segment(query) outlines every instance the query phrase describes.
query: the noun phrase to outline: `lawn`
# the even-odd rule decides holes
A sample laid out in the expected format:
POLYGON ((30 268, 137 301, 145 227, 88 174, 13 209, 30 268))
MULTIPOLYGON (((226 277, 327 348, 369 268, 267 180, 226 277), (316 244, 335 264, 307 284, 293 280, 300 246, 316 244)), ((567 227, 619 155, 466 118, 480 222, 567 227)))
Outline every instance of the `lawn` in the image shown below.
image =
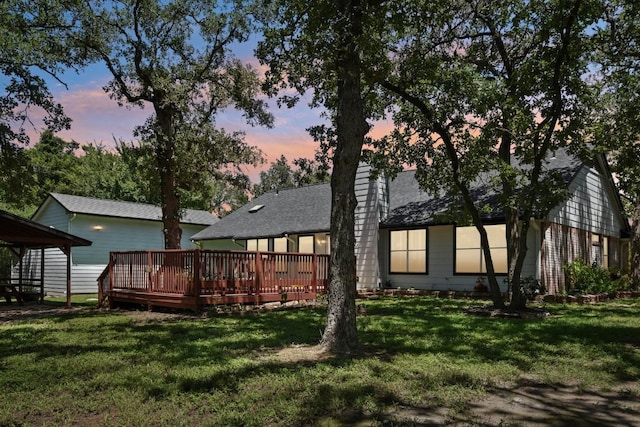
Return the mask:
MULTIPOLYGON (((442 422, 464 421, 468 425, 492 425, 496 419, 506 426, 510 418, 482 412, 484 419, 473 412, 480 402, 490 402, 501 391, 535 387, 546 391, 570 390, 575 395, 615 395, 633 402, 640 399, 640 301, 617 301, 595 305, 548 305, 551 316, 544 319, 514 320, 478 317, 463 314, 470 301, 413 297, 366 301, 366 314, 357 319, 363 355, 352 359, 328 358, 297 360, 295 353, 319 341, 326 314, 322 307, 270 312, 198 316, 124 311, 101 311, 89 308, 42 317, 0 321, 0 426, 25 425, 185 426, 202 425, 244 426, 361 425, 416 425, 436 412, 442 422)), ((616 401, 615 411, 634 415, 638 413, 616 401)), ((590 419, 583 413, 566 414, 565 421, 590 419)))

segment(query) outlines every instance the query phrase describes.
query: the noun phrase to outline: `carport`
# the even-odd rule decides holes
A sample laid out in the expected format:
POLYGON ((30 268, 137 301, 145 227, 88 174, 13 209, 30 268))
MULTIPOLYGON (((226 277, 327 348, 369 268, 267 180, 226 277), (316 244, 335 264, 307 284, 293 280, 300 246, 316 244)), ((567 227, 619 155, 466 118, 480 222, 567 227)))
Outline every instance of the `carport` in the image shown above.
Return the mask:
POLYGON ((41 303, 44 295, 45 248, 59 248, 66 256, 66 289, 67 307, 71 307, 71 248, 75 246, 90 246, 93 242, 26 219, 4 211, 0 210, 0 247, 7 247, 19 259, 19 276, 16 284, 16 279, 11 277, 4 279, 3 287, 7 288, 19 294, 23 285, 23 259, 28 250, 41 250, 40 263, 40 278, 35 280, 30 279, 28 286, 39 288, 39 296, 41 303))

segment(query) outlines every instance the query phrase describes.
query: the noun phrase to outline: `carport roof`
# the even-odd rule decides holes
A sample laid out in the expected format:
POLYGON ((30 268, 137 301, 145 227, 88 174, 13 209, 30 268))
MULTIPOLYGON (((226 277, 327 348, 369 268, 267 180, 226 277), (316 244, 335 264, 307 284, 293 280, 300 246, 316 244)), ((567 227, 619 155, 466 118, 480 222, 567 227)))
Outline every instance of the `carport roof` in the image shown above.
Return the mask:
POLYGON ((23 218, 5 211, 0 210, 0 242, 4 242, 6 246, 32 248, 45 248, 60 247, 83 246, 90 246, 93 242, 23 218))

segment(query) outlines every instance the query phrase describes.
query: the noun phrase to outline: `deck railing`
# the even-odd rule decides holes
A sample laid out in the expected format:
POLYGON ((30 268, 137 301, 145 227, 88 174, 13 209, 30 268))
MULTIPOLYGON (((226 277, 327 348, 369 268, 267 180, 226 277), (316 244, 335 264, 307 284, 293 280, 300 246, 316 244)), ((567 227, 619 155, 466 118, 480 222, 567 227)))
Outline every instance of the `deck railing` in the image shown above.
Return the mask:
POLYGON ((327 285, 329 261, 329 255, 292 253, 200 250, 137 251, 129 252, 111 252, 109 264, 98 280, 101 301, 112 291, 127 291, 154 294, 173 294, 177 296, 208 297, 236 295, 252 295, 259 296, 265 294, 295 295, 295 293, 316 294, 324 292, 327 285))

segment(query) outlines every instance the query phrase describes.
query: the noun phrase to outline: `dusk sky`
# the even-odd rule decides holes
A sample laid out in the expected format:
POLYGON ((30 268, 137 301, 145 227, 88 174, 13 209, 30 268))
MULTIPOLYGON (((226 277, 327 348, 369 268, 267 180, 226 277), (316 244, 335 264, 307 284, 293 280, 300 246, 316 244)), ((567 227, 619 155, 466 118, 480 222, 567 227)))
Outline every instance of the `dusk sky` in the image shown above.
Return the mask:
MULTIPOLYGON (((57 133, 60 137, 69 140, 73 139, 81 144, 90 143, 101 143, 106 146, 114 146, 114 140, 133 141, 133 128, 143 123, 148 116, 152 114, 152 109, 149 105, 145 109, 119 107, 116 101, 112 100, 102 88, 110 79, 110 75, 102 64, 95 64, 77 74, 68 73, 62 78, 69 88, 54 82, 50 88, 57 101, 64 105, 65 113, 73 120, 70 130, 57 133)), ((217 127, 230 131, 243 130, 246 134, 246 140, 248 144, 256 146, 264 152, 266 164, 256 170, 252 168, 244 168, 253 181, 258 181, 259 170, 268 168, 271 163, 284 154, 289 161, 299 157, 313 158, 317 145, 306 131, 307 127, 322 123, 319 110, 311 110, 303 100, 294 109, 278 108, 274 98, 267 101, 275 119, 273 128, 251 127, 244 122, 240 113, 234 110, 226 111, 216 117, 217 127)), ((245 45, 235 52, 236 56, 244 62, 252 64, 257 70, 261 66, 252 54, 252 48, 245 45)), ((373 134, 382 135, 389 125, 378 123, 373 134)), ((32 140, 37 142, 38 136, 32 134, 32 140)))

